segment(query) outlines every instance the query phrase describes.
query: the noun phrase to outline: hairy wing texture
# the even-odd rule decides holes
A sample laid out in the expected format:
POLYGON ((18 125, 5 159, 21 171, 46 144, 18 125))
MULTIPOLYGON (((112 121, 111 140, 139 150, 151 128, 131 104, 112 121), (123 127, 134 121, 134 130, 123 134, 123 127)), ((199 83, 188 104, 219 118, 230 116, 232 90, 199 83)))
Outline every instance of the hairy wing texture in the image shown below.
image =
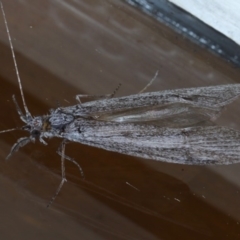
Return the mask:
POLYGON ((185 164, 227 164, 239 162, 240 158, 240 133, 234 130, 222 127, 200 127, 178 128, 164 128, 152 125, 143 125, 127 123, 128 124, 123 124, 108 122, 81 120, 76 120, 75 122, 69 125, 62 137, 67 138, 68 140, 120 153, 139 157, 167 162, 185 164))
POLYGON ((133 95, 117 98, 105 99, 96 101, 92 101, 79 105, 63 108, 61 110, 66 113, 70 113, 76 116, 98 115, 104 113, 110 113, 131 109, 148 107, 153 106, 159 106, 166 105, 174 103, 180 103, 207 109, 219 110, 223 107, 235 100, 240 94, 240 84, 230 84, 228 85, 223 85, 206 87, 190 88, 170 90, 163 91, 157 92, 151 92, 133 95))

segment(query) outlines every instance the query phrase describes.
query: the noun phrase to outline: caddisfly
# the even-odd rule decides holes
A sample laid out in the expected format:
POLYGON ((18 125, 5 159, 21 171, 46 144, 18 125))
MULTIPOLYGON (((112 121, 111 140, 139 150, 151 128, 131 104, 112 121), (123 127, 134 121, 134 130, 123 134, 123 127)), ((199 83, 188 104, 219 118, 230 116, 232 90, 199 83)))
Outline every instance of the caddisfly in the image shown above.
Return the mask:
MULTIPOLYGON (((21 147, 38 139, 42 143, 46 145, 45 139, 56 137, 63 139, 57 152, 61 157, 62 165, 62 180, 56 192, 49 205, 52 203, 66 180, 64 163, 65 159, 76 164, 83 176, 83 171, 78 163, 73 159, 65 155, 65 144, 67 140, 133 156, 172 163, 189 164, 227 164, 240 162, 240 132, 228 128, 215 126, 211 123, 218 117, 224 107, 235 100, 240 94, 240 84, 235 84, 205 87, 169 90, 158 92, 141 93, 119 98, 108 98, 82 103, 79 99, 85 95, 77 95, 79 104, 67 107, 61 107, 50 111, 49 115, 33 117, 29 111, 26 104, 10 35, 2 3, 1 8, 10 45, 25 114, 20 108, 14 96, 13 100, 20 118, 25 124, 21 129, 29 132, 31 136, 19 138, 11 150, 7 159, 21 147)), ((3 133, 20 129, 14 128, 1 131, 3 133)))

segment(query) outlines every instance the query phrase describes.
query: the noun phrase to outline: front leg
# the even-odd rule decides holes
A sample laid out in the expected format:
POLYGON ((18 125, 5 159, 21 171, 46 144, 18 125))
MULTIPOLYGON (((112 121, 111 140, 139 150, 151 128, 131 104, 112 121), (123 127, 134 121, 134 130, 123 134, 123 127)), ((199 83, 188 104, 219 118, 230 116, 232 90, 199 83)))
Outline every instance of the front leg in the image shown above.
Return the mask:
POLYGON ((39 139, 39 141, 45 145, 48 145, 46 141, 44 140, 42 136, 40 136, 39 139))

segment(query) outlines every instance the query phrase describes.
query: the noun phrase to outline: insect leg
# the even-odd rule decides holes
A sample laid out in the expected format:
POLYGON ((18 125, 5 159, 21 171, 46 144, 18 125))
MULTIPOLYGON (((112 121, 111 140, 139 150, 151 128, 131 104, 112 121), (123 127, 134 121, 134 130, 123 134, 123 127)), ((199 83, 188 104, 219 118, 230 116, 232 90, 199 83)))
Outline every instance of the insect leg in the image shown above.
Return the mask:
POLYGON ((157 71, 154 76, 148 84, 139 92, 138 93, 138 94, 142 93, 154 82, 158 75, 158 71, 157 71))
MULTIPOLYGON (((22 112, 20 107, 19 106, 17 101, 15 97, 15 95, 12 96, 13 100, 14 103, 18 113, 20 117, 23 122, 27 123, 27 119, 22 112)), ((16 127, 16 128, 9 129, 1 131, 0 132, 1 133, 2 133, 18 130, 22 130, 20 129, 24 130, 24 127, 20 128, 16 127)))
POLYGON ((21 108, 20 108, 18 103, 15 97, 15 95, 12 96, 13 100, 14 103, 18 113, 20 117, 23 122, 27 123, 27 121, 26 116, 22 113, 21 108))
POLYGON ((81 104, 82 104, 82 103, 80 99, 81 98, 88 98, 99 99, 108 98, 112 95, 108 94, 104 95, 92 95, 78 94, 79 95, 75 95, 77 96, 75 97, 77 101, 81 104))
MULTIPOLYGON (((77 166, 83 179, 85 178, 83 170, 79 164, 72 158, 64 154, 61 150, 61 144, 60 147, 57 151, 57 154, 61 155, 60 156, 73 163, 77 166)), ((64 140, 64 141, 66 145, 66 140, 64 140)))
POLYGON ((117 92, 120 88, 121 87, 121 83, 119 83, 119 84, 112 94, 111 93, 110 98, 113 98, 117 92))
POLYGON ((80 94, 76 95, 76 99, 81 105, 81 101, 80 98, 91 98, 98 99, 109 98, 113 98, 121 86, 121 84, 119 84, 117 88, 114 90, 112 94, 98 95, 90 95, 80 94))
MULTIPOLYGON (((112 94, 100 95, 96 95, 90 96, 92 95, 86 95, 80 94, 76 95, 76 99, 81 105, 81 101, 80 98, 96 98, 100 99, 105 98, 113 98, 121 86, 121 82, 112 94)), ((143 92, 154 82, 158 75, 158 69, 154 76, 148 84, 139 92, 137 93, 139 94, 143 92)))
POLYGON ((64 156, 65 150, 65 140, 63 140, 59 148, 60 148, 59 151, 61 151, 61 166, 62 178, 59 186, 55 194, 50 201, 47 206, 48 209, 52 204, 54 200, 55 200, 61 189, 65 181, 66 183, 67 181, 67 180, 65 176, 65 163, 64 159, 65 160, 64 156))
POLYGON ((11 128, 13 129, 9 129, 0 131, 0 134, 3 133, 9 132, 17 130, 19 130, 19 128, 11 128))
POLYGON ((19 138, 17 141, 12 147, 10 152, 6 158, 7 161, 10 157, 11 157, 13 153, 18 151, 20 147, 22 147, 26 145, 27 144, 32 141, 33 142, 36 140, 30 137, 22 137, 24 138, 19 138))

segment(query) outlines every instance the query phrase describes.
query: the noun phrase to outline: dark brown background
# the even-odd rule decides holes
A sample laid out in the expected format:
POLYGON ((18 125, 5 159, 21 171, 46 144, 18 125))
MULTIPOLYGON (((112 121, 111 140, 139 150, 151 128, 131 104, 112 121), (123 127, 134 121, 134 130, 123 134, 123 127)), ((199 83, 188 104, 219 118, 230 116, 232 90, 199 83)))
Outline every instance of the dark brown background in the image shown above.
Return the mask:
MULTIPOLYGON (((240 164, 208 167, 178 165, 140 159, 93 148, 79 144, 68 144, 66 153, 77 160, 82 167, 86 176, 86 181, 82 180, 77 168, 71 164, 66 164, 68 181, 50 209, 45 208, 60 182, 60 157, 55 153, 60 141, 56 139, 50 140, 48 146, 44 146, 39 143, 28 145, 12 156, 8 162, 4 160, 13 144, 18 138, 27 135, 22 132, 0 134, 0 239, 185 239, 240 239, 240 180, 239 176, 240 164)), ((97 1, 91 0, 52 1, 48 0, 3 0, 15 51, 27 103, 33 115, 42 115, 58 105, 66 106, 75 104, 75 94, 101 94, 112 93, 120 82, 123 84, 116 96, 121 96, 136 93, 146 85, 159 69, 159 76, 147 91, 157 91, 185 87, 196 87, 239 82, 240 71, 233 66, 200 48, 162 25, 120 1, 108 0, 97 1)), ((0 17, 0 130, 22 125, 11 99, 13 93, 20 102, 20 96, 2 15, 0 17)), ((220 117, 218 124, 239 129, 240 101, 235 101, 220 117)))

